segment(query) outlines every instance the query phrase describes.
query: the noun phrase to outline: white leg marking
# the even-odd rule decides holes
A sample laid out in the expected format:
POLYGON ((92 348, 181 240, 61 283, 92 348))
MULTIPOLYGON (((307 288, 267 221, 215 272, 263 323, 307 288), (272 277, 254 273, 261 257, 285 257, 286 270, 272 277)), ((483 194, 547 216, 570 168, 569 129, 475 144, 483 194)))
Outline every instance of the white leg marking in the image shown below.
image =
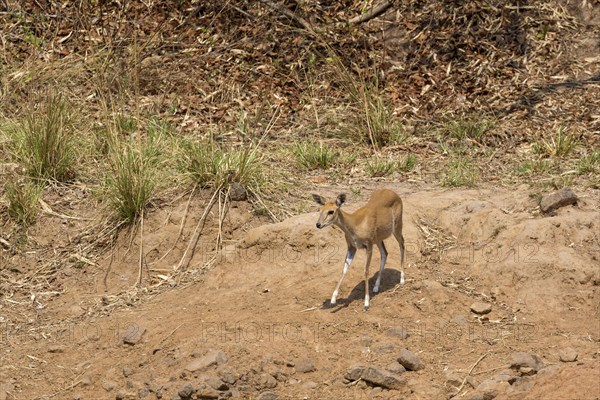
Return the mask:
POLYGON ((343 279, 348 271, 351 264, 353 260, 355 253, 351 253, 350 250, 347 254, 344 265, 342 275, 333 293, 330 301, 331 305, 335 305, 343 279))

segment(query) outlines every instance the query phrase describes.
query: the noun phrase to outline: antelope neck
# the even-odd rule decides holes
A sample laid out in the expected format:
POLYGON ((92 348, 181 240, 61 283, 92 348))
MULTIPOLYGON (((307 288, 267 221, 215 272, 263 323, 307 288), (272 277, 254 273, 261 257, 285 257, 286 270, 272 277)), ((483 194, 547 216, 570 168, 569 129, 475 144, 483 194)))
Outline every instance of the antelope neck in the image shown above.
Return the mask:
POLYGON ((354 215, 350 213, 347 213, 338 208, 338 217, 335 223, 340 228, 350 237, 355 238, 355 232, 351 231, 351 226, 356 226, 354 219, 354 215), (350 227, 348 224, 350 223, 350 227))

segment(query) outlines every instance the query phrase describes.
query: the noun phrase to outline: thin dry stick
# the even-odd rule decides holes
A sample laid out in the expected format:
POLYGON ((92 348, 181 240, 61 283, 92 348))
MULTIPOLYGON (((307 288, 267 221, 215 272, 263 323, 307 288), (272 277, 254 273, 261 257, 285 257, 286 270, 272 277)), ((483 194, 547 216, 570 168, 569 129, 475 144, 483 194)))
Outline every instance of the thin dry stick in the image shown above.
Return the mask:
POLYGON ((468 377, 469 377, 474 369, 488 354, 489 353, 484 353, 471 367, 468 373, 463 380, 455 396, 453 397, 455 397, 460 393, 466 382, 468 377))
POLYGON ((154 262, 150 263, 151 266, 158 263, 165 259, 176 246, 180 238, 181 238, 187 217, 192 197, 196 190, 197 186, 195 185, 192 190, 188 199, 184 213, 184 215, 182 218, 179 231, 175 241, 172 246, 172 247, 167 250, 164 255, 154 262))
POLYGON ((180 328, 185 324, 183 323, 182 323, 174 329, 158 343, 161 344, 162 344, 171 336, 180 328))
POLYGON ((144 221, 144 214, 143 210, 141 214, 140 227, 140 242, 139 261, 138 278, 136 284, 137 287, 141 286, 142 277, 143 261, 143 243, 144 221))
POLYGON ((224 196, 223 203, 221 205, 221 197, 219 194, 219 211, 218 230, 215 250, 218 252, 222 243, 222 230, 223 224, 227 210, 227 204, 228 204, 231 187, 230 186, 224 196))
POLYGON ((385 12, 393 5, 394 1, 385 1, 383 2, 366 13, 353 18, 347 21, 350 24, 359 24, 370 20, 377 17, 385 12))
POLYGON ((221 187, 220 185, 215 191, 204 212, 197 224, 193 234, 183 255, 180 261, 174 270, 178 270, 182 267, 187 255, 192 247, 192 253, 190 259, 186 265, 186 269, 193 257, 195 250, 197 244, 201 233, 201 229, 200 226, 203 226, 206 219, 210 210, 214 204, 216 200, 217 196, 220 193, 221 187))

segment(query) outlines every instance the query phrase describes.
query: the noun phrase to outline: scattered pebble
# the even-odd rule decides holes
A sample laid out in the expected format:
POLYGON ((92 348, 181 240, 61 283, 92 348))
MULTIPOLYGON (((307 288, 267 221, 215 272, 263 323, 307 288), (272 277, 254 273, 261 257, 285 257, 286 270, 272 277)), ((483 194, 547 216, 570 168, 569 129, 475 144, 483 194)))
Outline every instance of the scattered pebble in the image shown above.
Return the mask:
POLYGON ((178 395, 183 399, 191 399, 191 398, 195 391, 194 387, 190 383, 186 383, 178 392, 178 395))
POLYGON ((114 382, 110 381, 104 381, 101 386, 107 391, 111 391, 115 389, 117 386, 118 385, 114 382))
POLYGON ((389 328, 386 332, 388 336, 396 337, 402 340, 403 340, 407 339, 410 335, 408 331, 405 327, 401 326, 396 326, 389 328))
POLYGON ((391 343, 379 343, 375 346, 374 351, 377 353, 385 354, 386 353, 392 353, 394 350, 394 345, 391 343))
POLYGON ((476 314, 482 315, 490 313, 492 310, 492 305, 488 303, 482 302, 474 302, 470 307, 471 311, 475 313, 476 314))
POLYGON ((58 353, 56 354, 64 353, 65 350, 63 346, 57 345, 53 345, 49 347, 47 351, 50 353, 58 353))
POLYGON ((416 371, 425 368, 424 363, 420 359, 420 358, 413 353, 407 349, 402 349, 399 354, 397 359, 399 363, 403 366, 409 371, 416 371))
POLYGON ((578 200, 577 196, 570 188, 564 188, 560 190, 549 194, 543 197, 540 202, 540 208, 543 213, 551 215, 555 215, 557 209, 568 205, 576 205, 578 200))
POLYGON ((243 184, 242 184, 238 182, 232 182, 230 185, 230 189, 229 196, 230 200, 235 201, 245 201, 247 198, 247 193, 246 189, 243 184))
POLYGON ((406 385, 406 380, 399 376, 383 369, 371 366, 356 365, 348 369, 344 377, 348 381, 353 382, 360 379, 373 385, 382 387, 388 389, 399 389, 406 385))
POLYGON ((315 371, 316 369, 313 362, 311 358, 305 358, 298 362, 295 367, 297 372, 303 373, 307 373, 315 371))
POLYGON ((540 357, 536 355, 523 352, 517 352, 512 355, 511 368, 515 370, 521 370, 521 368, 532 368, 536 372, 543 368, 544 364, 540 357))
POLYGON ((268 391, 261 393, 257 398, 256 396, 256 400, 277 400, 278 398, 278 397, 277 393, 269 391, 268 391))
POLYGON ((226 355, 221 351, 215 350, 211 350, 205 355, 197 359, 191 361, 185 368, 188 371, 193 372, 203 370, 216 365, 221 365, 226 363, 228 359, 226 355))
POLYGON ((561 349, 559 352, 559 357, 560 361, 565 362, 574 362, 578 359, 578 354, 576 350, 570 347, 566 347, 568 348, 561 349))
POLYGON ((138 326, 129 326, 126 330, 124 334, 122 339, 124 344, 133 345, 137 344, 141 339, 143 335, 146 331, 146 328, 138 326))
POLYGON ((395 361, 391 363, 385 368, 389 371, 393 373, 398 374, 405 372, 406 372, 406 368, 397 361, 395 361))

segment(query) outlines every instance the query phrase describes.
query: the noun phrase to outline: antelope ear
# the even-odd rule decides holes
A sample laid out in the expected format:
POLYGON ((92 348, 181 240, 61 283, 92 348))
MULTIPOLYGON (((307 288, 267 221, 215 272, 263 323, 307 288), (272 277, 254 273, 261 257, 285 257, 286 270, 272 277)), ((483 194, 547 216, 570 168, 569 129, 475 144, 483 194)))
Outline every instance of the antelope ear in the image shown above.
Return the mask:
POLYGON ((336 204, 339 208, 340 207, 345 203, 346 199, 346 194, 344 193, 340 194, 339 194, 336 200, 336 204))
POLYGON ((317 194, 312 194, 312 197, 314 201, 318 204, 322 206, 323 205, 326 203, 325 199, 321 196, 317 194))

